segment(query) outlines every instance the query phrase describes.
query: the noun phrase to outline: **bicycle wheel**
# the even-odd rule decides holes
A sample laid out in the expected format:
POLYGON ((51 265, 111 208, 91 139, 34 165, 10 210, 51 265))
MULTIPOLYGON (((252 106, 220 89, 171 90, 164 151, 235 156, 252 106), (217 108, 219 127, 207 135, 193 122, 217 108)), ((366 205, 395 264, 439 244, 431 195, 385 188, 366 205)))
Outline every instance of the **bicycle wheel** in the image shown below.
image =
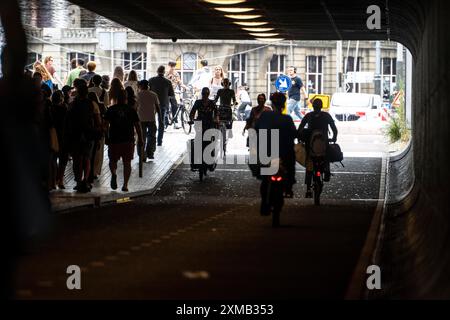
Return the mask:
POLYGON ((186 109, 184 109, 181 114, 181 120, 183 129, 185 133, 189 135, 191 133, 192 129, 192 125, 188 124, 189 120, 189 115, 186 109))
POLYGON ((317 206, 321 205, 320 204, 320 197, 322 190, 322 183, 320 177, 315 177, 314 186, 313 185, 314 199, 314 204, 317 206))
POLYGON ((201 183, 203 181, 206 170, 204 166, 202 166, 201 168, 200 166, 199 173, 199 177, 201 183))
POLYGON ((222 142, 223 158, 225 158, 226 154, 227 136, 226 136, 227 134, 226 127, 224 123, 222 123, 220 129, 222 137, 222 142))

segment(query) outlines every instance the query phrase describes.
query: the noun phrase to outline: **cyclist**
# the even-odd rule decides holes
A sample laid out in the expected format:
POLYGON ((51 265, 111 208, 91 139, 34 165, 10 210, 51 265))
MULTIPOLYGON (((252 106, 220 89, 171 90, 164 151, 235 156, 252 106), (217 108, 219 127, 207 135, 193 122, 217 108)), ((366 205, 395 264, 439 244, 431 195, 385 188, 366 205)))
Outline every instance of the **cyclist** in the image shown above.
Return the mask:
MULTIPOLYGON (((213 128, 217 128, 219 120, 217 108, 213 100, 209 100, 210 91, 208 87, 204 87, 201 92, 202 99, 196 100, 191 110, 190 115, 190 123, 192 124, 197 113, 197 118, 194 120, 201 121, 202 125, 202 132, 196 132, 196 136, 195 139, 200 139, 202 142, 202 152, 209 143, 203 141, 203 134, 208 130, 213 128)), ((211 140, 212 143, 215 140, 211 140)))
MULTIPOLYGON (((333 133, 332 142, 336 142, 338 131, 333 119, 329 113, 321 111, 323 104, 321 99, 314 99, 312 103, 314 111, 311 112, 305 115, 300 124, 297 134, 298 139, 306 142, 307 157, 306 158, 306 167, 305 182, 307 189, 305 197, 308 198, 312 198, 312 191, 311 189, 313 173, 313 169, 312 160, 310 156, 309 139, 312 133, 316 130, 320 130, 324 137, 328 137, 328 127, 330 126, 333 133), (306 125, 308 129, 305 129, 306 125)), ((324 181, 328 182, 331 176, 329 163, 327 160, 324 170, 324 181)), ((328 144, 328 139, 326 139, 326 143, 328 144)))
POLYGON ((210 100, 209 97, 210 91, 208 87, 204 87, 201 92, 202 99, 196 100, 192 108, 190 114, 190 119, 192 124, 193 121, 197 112, 197 116, 196 120, 202 121, 202 134, 207 130, 216 127, 219 121, 217 108, 213 100, 210 100))
MULTIPOLYGON (((267 146, 268 154, 273 154, 271 147, 272 144, 270 140, 271 134, 270 130, 279 130, 279 141, 275 144, 279 149, 279 157, 285 172, 285 197, 293 197, 292 187, 295 182, 295 162, 294 141, 297 136, 295 125, 291 117, 282 113, 285 108, 286 98, 284 94, 277 92, 271 94, 270 99, 272 103, 272 108, 273 112, 267 111, 262 113, 254 125, 259 137, 259 133, 261 129, 268 129, 268 133, 267 146)), ((261 214, 267 214, 268 208, 264 208, 266 194, 267 180, 262 176, 261 193, 262 201, 261 214)))
POLYGON ((232 103, 236 106, 236 98, 234 90, 229 88, 231 84, 228 78, 225 78, 222 82, 223 88, 219 89, 215 97, 214 101, 215 105, 220 98, 220 102, 218 110, 219 113, 220 127, 222 134, 223 144, 223 148, 224 154, 226 150, 226 146, 227 136, 232 137, 232 121, 233 123, 232 114, 232 103))

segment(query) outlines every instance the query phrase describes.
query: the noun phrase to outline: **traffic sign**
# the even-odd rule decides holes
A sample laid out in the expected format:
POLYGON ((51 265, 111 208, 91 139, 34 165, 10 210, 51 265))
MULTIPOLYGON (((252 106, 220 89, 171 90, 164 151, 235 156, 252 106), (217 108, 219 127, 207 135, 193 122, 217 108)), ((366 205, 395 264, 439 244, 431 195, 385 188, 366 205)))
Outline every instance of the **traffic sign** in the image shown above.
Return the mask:
POLYGON ((275 81, 275 86, 278 91, 283 93, 288 91, 292 86, 292 82, 290 78, 288 76, 284 75, 280 75, 275 81))

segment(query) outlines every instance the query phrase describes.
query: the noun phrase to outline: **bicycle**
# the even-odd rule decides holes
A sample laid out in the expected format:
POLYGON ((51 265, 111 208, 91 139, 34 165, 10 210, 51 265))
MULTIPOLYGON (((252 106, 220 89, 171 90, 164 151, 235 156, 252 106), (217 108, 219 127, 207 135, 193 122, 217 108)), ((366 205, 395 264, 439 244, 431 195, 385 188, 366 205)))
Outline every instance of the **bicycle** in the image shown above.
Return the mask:
POLYGON ((173 125, 177 123, 176 119, 180 119, 181 125, 185 133, 185 134, 189 135, 192 131, 192 125, 189 124, 189 114, 193 104, 191 96, 190 98, 188 93, 188 97, 184 98, 183 95, 184 92, 177 89, 175 93, 179 95, 179 101, 177 109, 175 115, 172 115, 172 112, 169 111, 168 116, 168 121, 166 127, 173 125))
POLYGON ((272 227, 279 227, 280 223, 280 215, 282 208, 284 204, 284 196, 286 189, 286 180, 285 171, 280 162, 280 168, 277 174, 266 176, 261 176, 262 180, 260 190, 262 198, 261 207, 261 215, 272 215, 272 227))
MULTIPOLYGON (((328 162, 327 155, 324 156, 312 157, 313 169, 313 190, 314 204, 319 207, 320 203, 320 197, 323 190, 324 182, 328 182, 331 175, 330 170, 327 166, 329 166, 328 162), (324 178, 325 175, 328 175, 328 177, 324 178)), ((328 143, 334 143, 334 140, 328 139, 328 143)))
MULTIPOLYGON (((213 139, 210 141, 202 141, 202 149, 201 158, 202 162, 200 163, 195 163, 195 149, 194 147, 195 139, 191 139, 190 141, 191 157, 190 161, 191 171, 196 172, 194 171, 198 171, 199 175, 199 179, 201 183, 202 182, 207 174, 207 171, 214 171, 217 165, 218 159, 218 155, 214 153, 214 161, 211 165, 211 163, 206 163, 203 159, 203 150, 211 143, 218 143, 218 140, 213 139)), ((194 121, 189 121, 189 125, 193 125, 194 121)))

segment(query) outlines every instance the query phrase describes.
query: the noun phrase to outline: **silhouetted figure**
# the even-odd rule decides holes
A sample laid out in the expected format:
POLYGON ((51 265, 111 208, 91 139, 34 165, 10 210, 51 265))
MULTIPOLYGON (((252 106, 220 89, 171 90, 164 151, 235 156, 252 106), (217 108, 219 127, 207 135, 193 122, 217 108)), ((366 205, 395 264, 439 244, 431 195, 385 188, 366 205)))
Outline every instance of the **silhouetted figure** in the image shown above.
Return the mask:
POLYGON ((76 184, 75 190, 82 193, 90 191, 89 179, 90 171, 91 157, 93 150, 95 135, 95 123, 94 114, 95 112, 93 103, 88 98, 88 89, 86 81, 81 79, 77 79, 74 84, 76 88, 76 96, 73 102, 70 104, 68 116, 69 143, 73 161, 73 168, 76 184))
MULTIPOLYGON (((324 137, 328 137, 328 127, 331 127, 333 133, 332 142, 336 141, 338 132, 334 121, 328 112, 321 112, 322 106, 322 101, 316 98, 313 102, 314 111, 307 114, 305 116, 302 120, 298 129, 298 139, 306 142, 306 150, 307 154, 306 161, 306 167, 305 182, 307 189, 305 197, 309 198, 312 197, 312 190, 311 192, 313 173, 313 166, 310 154, 310 137, 315 130, 321 131, 324 137)), ((329 162, 327 162, 324 169, 324 181, 330 181, 330 167, 329 162)), ((328 144, 328 138, 326 142, 328 144)))
POLYGON ((173 97, 175 96, 172 84, 169 80, 164 77, 165 71, 165 66, 159 66, 157 70, 157 77, 152 77, 149 81, 149 86, 150 90, 156 93, 160 102, 161 116, 164 122, 164 125, 159 126, 158 130, 158 134, 157 141, 158 146, 162 145, 164 133, 164 126, 165 125, 168 125, 167 112, 169 112, 169 97, 173 97))
POLYGON ((122 157, 124 178, 123 182, 122 191, 127 192, 128 190, 128 183, 131 173, 131 162, 134 156, 135 140, 135 130, 138 136, 138 145, 142 145, 143 141, 139 118, 135 110, 128 105, 127 104, 125 89, 118 92, 117 99, 117 103, 108 108, 104 118, 109 127, 108 134, 108 147, 109 165, 111 172, 111 188, 116 191, 117 187, 117 176, 116 172, 117 168, 117 163, 122 157))

